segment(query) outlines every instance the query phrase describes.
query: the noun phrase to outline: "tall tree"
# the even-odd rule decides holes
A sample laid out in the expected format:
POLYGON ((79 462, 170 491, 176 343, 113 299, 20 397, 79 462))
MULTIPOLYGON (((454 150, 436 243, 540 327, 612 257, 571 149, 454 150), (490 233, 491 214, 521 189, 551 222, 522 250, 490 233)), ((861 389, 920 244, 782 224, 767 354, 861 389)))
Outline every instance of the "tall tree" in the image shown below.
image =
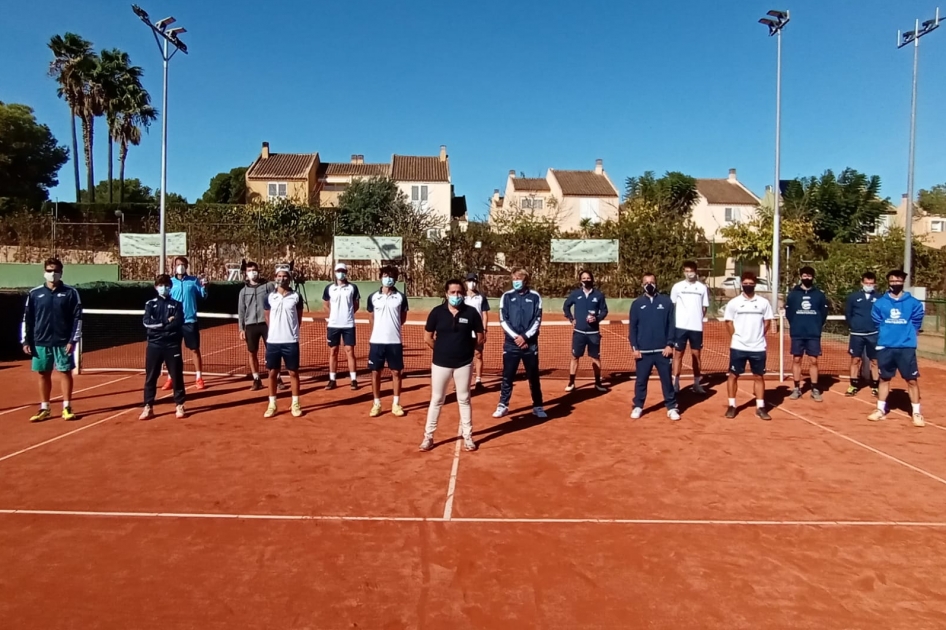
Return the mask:
POLYGON ((35 206, 48 198, 48 188, 58 185, 57 173, 68 158, 68 150, 59 144, 47 126, 37 122, 30 107, 19 104, 5 104, 0 101, 0 205, 4 197, 35 206))
POLYGON ((227 172, 218 173, 210 181, 208 188, 199 200, 200 203, 237 204, 244 204, 246 195, 245 174, 248 167, 236 167, 227 172))
POLYGON ((639 177, 629 177, 626 181, 625 195, 626 201, 642 201, 650 207, 657 207, 681 217, 689 216, 699 197, 695 179, 680 172, 667 172, 664 176, 657 178, 653 171, 648 171, 639 177))
POLYGON ((851 243, 864 241, 880 216, 891 209, 889 199, 880 197, 881 181, 878 176, 869 176, 847 167, 837 176, 830 169, 820 176, 804 178, 789 183, 784 187, 783 196, 787 206, 800 218, 806 218, 812 222, 816 238, 823 241, 838 241, 851 243))
POLYGON ((94 55, 92 43, 73 33, 68 32, 61 36, 57 34, 51 38, 48 45, 54 57, 49 67, 49 75, 57 80, 59 85, 57 92, 58 96, 66 101, 70 109, 70 119, 75 187, 75 199, 79 202, 81 186, 79 170, 76 119, 80 114, 84 96, 84 77, 89 73, 94 55))
POLYGON ((83 94, 80 115, 83 137, 83 147, 86 166, 86 177, 87 189, 91 194, 90 201, 95 202, 94 191, 94 151, 95 119, 105 114, 108 99, 107 92, 110 80, 108 68, 102 64, 100 57, 93 53, 87 71, 83 77, 83 94))
POLYGON ((143 72, 140 67, 132 65, 128 54, 118 49, 102 50, 100 57, 99 72, 102 82, 105 101, 105 112, 108 128, 108 200, 110 204, 114 201, 113 190, 113 146, 115 141, 120 141, 119 116, 129 104, 128 93, 137 94, 143 93, 145 97, 149 98, 141 83, 143 72))
POLYGON ((918 207, 925 213, 938 216, 946 216, 946 184, 939 184, 934 186, 930 190, 921 189, 918 196, 918 207))

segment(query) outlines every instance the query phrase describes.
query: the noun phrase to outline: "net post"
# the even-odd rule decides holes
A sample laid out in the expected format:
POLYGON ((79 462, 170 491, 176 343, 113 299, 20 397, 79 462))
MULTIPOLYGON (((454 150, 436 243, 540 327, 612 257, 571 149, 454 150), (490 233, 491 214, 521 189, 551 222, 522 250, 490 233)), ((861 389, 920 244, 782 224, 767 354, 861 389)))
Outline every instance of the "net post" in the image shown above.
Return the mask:
POLYGON ((779 341, 779 381, 780 383, 784 381, 784 313, 779 313, 778 323, 779 329, 778 333, 779 341))

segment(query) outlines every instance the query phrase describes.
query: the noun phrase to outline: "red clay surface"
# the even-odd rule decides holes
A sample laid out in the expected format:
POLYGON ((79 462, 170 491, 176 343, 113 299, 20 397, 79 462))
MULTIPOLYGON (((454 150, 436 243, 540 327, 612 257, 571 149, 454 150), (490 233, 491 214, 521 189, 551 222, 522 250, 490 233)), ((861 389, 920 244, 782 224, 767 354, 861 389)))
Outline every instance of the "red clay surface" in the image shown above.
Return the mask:
MULTIPOLYGON (((657 383, 649 386, 648 412, 639 422, 627 419, 634 382, 623 383, 604 396, 583 387, 567 395, 560 380, 544 381, 549 420, 532 418, 526 383, 517 383, 510 417, 491 419, 498 395, 495 388, 474 398, 474 423, 480 452, 456 454, 457 406, 448 398, 433 452, 417 453, 430 391, 425 379, 407 379, 402 397, 408 416, 368 418, 369 390, 323 392, 317 382, 306 383, 303 394, 304 418, 291 418, 285 396, 277 419, 262 419, 266 400, 236 379, 215 379, 188 401, 189 419, 176 420, 166 399, 152 422, 138 422, 140 374, 75 395, 79 421, 27 422, 32 409, 3 413, 34 400, 35 381, 22 364, 1 370, 10 386, 0 417, 0 628, 298 628, 942 628, 946 612, 946 425, 936 413, 946 405, 946 372, 923 363, 926 426, 918 430, 897 414, 876 425, 864 420, 874 404, 867 391, 850 400, 836 383, 824 402, 782 400, 788 389, 770 390, 773 422, 756 420, 747 392, 740 392, 741 413, 736 420, 724 420, 725 394, 718 384, 706 400, 683 394, 683 421, 672 424, 661 410, 657 383), (455 464, 455 489, 449 513, 444 513, 455 464), (402 520, 342 520, 367 517, 402 520)), ((128 375, 78 376, 77 391, 128 375)), ((899 394, 893 405, 908 410, 899 394)))

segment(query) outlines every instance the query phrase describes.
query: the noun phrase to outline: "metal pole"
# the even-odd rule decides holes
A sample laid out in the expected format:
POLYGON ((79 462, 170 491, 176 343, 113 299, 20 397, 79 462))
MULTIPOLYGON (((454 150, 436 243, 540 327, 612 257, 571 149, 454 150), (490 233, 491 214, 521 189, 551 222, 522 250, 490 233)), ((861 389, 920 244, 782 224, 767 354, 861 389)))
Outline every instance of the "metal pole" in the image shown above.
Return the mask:
POLYGON ((162 113, 161 184, 159 228, 161 244, 161 257, 158 270, 159 274, 165 272, 167 259, 166 242, 166 201, 167 179, 167 139, 168 95, 168 75, 169 59, 167 38, 163 43, 163 106, 162 113))
POLYGON ((779 292, 780 257, 781 240, 780 235, 780 132, 781 110, 781 68, 782 46, 782 33, 780 28, 777 34, 777 70, 776 119, 775 158, 775 170, 773 215, 772 276, 770 283, 771 289, 771 297, 773 313, 778 314, 779 292))
POLYGON ((919 36, 919 20, 916 19, 914 45, 914 52, 911 113, 909 150, 908 185, 905 223, 904 266, 904 271, 908 274, 905 280, 905 290, 910 289, 912 274, 912 245, 914 202, 914 180, 917 91, 919 36))

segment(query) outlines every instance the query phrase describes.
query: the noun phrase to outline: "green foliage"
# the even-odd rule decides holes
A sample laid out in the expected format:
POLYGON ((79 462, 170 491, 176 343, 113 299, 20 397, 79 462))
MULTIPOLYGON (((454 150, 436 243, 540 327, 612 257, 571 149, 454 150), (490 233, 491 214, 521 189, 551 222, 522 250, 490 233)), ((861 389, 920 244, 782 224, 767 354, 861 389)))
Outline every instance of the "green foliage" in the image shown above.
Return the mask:
POLYGON ((248 167, 236 167, 227 172, 218 173, 211 180, 207 191, 203 194, 197 203, 208 203, 241 204, 246 202, 246 191, 245 174, 248 167))
POLYGON ((869 176, 847 167, 837 177, 830 169, 819 177, 802 178, 789 183, 783 194, 784 203, 789 215, 812 221, 815 235, 820 241, 839 241, 848 243, 863 242, 881 215, 890 210, 890 199, 880 197, 881 182, 878 176, 869 176))
POLYGON ((924 213, 939 216, 946 216, 946 184, 938 184, 927 190, 920 190, 918 197, 918 206, 924 213))
POLYGON ((71 149, 74 170, 75 198, 80 199, 80 185, 76 120, 83 108, 85 78, 91 71, 94 66, 94 54, 91 42, 76 34, 68 32, 61 36, 55 34, 47 44, 53 55, 53 59, 50 63, 48 74, 58 82, 57 95, 67 102, 70 109, 71 149))
POLYGON ((404 214, 405 206, 411 207, 408 201, 393 179, 381 177, 366 179, 355 179, 338 199, 338 233, 344 235, 387 234, 391 228, 391 224, 395 216, 404 214))
POLYGON ((48 188, 58 185, 57 173, 68 158, 68 150, 59 144, 47 126, 36 121, 32 108, 19 104, 5 104, 0 101, 0 212, 5 206, 22 205, 34 207, 48 198, 48 188))
POLYGON ((699 195, 695 179, 680 172, 669 172, 657 179, 653 171, 647 171, 641 176, 627 178, 626 182, 625 197, 627 201, 639 201, 650 207, 658 207, 679 217, 688 216, 699 199, 699 195))
MULTIPOLYGON (((132 178, 124 181, 124 199, 125 203, 134 204, 147 204, 154 203, 156 200, 154 193, 151 188, 145 185, 138 178, 132 178)), ((105 179, 100 181, 95 187, 95 198, 103 200, 108 198, 109 180, 105 179)), ((92 198, 89 194, 87 190, 81 190, 81 200, 85 203, 91 203, 92 198)))

